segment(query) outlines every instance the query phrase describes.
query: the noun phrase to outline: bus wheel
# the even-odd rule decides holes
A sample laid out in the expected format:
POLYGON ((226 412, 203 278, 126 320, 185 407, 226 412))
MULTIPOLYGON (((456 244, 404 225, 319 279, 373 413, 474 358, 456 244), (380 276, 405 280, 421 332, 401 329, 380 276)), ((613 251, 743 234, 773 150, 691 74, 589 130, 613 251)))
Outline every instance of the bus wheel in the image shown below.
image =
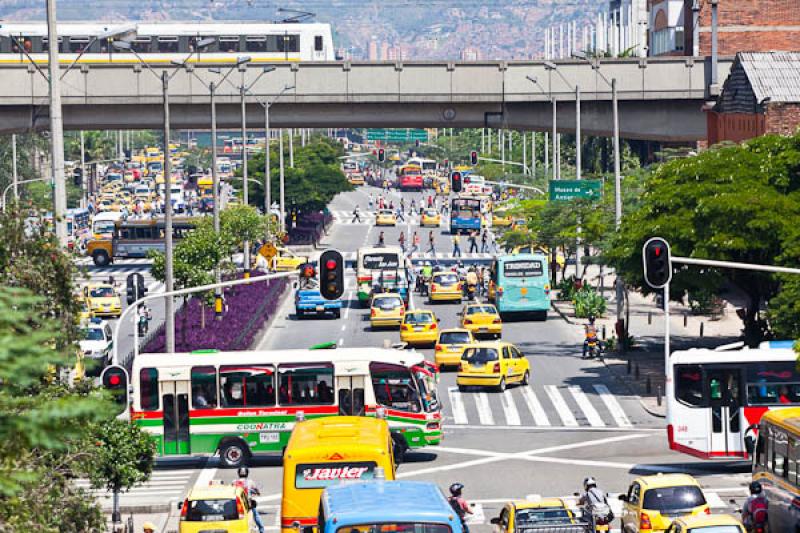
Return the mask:
POLYGON ((242 441, 232 441, 222 446, 220 450, 220 457, 223 465, 228 468, 237 468, 245 464, 247 460, 249 451, 242 441))
POLYGON ((110 259, 106 251, 102 250, 98 250, 93 253, 93 261, 95 265, 100 267, 108 265, 110 261, 110 259))

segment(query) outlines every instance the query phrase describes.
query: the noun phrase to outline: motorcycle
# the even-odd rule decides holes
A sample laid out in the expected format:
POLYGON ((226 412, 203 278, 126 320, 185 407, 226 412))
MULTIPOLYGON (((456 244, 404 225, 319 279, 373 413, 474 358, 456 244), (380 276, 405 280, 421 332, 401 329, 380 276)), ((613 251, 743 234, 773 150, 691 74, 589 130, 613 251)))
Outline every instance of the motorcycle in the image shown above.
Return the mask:
POLYGON ((599 360, 603 360, 603 348, 600 340, 595 338, 596 339, 589 339, 586 341, 587 345, 586 355, 585 357, 590 359, 595 358, 599 360))
POLYGON ((476 285, 474 284, 467 284, 467 297, 468 301, 474 301, 476 296, 476 285))

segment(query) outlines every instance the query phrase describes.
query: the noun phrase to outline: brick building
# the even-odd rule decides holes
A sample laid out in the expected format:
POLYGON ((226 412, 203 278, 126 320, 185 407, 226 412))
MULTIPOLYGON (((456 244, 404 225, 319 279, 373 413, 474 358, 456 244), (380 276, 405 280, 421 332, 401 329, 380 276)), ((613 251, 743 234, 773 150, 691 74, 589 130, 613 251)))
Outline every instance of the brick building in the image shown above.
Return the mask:
POLYGON ((738 54, 729 76, 725 82, 718 100, 712 109, 707 112, 708 132, 708 144, 714 144, 725 140, 737 142, 769 133, 792 134, 800 127, 800 52, 745 52, 738 54))
MULTIPOLYGON (((796 0, 718 0, 718 39, 720 55, 733 55, 741 51, 800 50, 800 2, 796 0)), ((712 17, 710 0, 684 0, 683 25, 685 43, 683 47, 685 55, 711 55, 711 27, 712 17), (696 2, 699 7, 697 27, 699 38, 698 42, 694 43, 694 13, 692 8, 696 2)))

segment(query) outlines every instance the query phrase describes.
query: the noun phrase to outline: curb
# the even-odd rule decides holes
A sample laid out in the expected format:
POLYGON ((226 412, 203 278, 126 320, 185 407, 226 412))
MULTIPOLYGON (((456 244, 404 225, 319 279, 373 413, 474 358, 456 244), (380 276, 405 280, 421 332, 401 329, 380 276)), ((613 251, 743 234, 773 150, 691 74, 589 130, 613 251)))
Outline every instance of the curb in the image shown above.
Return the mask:
POLYGON ((602 361, 604 366, 606 367, 610 375, 612 375, 616 381, 623 383, 628 390, 637 400, 643 409, 649 414, 654 417, 661 418, 666 418, 666 415, 657 412, 653 410, 646 404, 641 396, 632 389, 634 388, 630 385, 629 381, 618 375, 616 372, 612 371, 604 357, 602 361))
MULTIPOLYGON (((143 505, 127 505, 121 504, 119 508, 121 515, 130 514, 149 514, 170 513, 172 509, 176 507, 178 500, 170 500, 169 502, 163 503, 143 505)), ((102 512, 110 514, 112 511, 112 507, 110 506, 102 506, 102 512)))
POLYGON ((557 306, 555 301, 551 301, 551 307, 563 320, 569 324, 573 325, 577 325, 578 324, 569 317, 557 306))

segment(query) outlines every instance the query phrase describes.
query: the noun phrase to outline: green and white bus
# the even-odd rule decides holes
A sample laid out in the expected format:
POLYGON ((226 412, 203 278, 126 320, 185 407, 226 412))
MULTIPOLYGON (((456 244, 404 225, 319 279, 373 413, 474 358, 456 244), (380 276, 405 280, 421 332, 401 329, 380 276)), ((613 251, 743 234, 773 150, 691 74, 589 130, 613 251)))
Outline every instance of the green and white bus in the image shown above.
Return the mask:
POLYGON ((340 415, 375 416, 381 408, 389 422, 396 442, 403 450, 439 444, 441 439, 441 409, 436 392, 437 371, 420 353, 386 348, 341 348, 333 350, 292 350, 229 352, 210 350, 173 354, 141 354, 134 360, 131 375, 130 419, 154 436, 159 456, 219 455, 224 466, 233 467, 246 463, 251 455, 258 453, 283 452, 297 419, 340 415))

